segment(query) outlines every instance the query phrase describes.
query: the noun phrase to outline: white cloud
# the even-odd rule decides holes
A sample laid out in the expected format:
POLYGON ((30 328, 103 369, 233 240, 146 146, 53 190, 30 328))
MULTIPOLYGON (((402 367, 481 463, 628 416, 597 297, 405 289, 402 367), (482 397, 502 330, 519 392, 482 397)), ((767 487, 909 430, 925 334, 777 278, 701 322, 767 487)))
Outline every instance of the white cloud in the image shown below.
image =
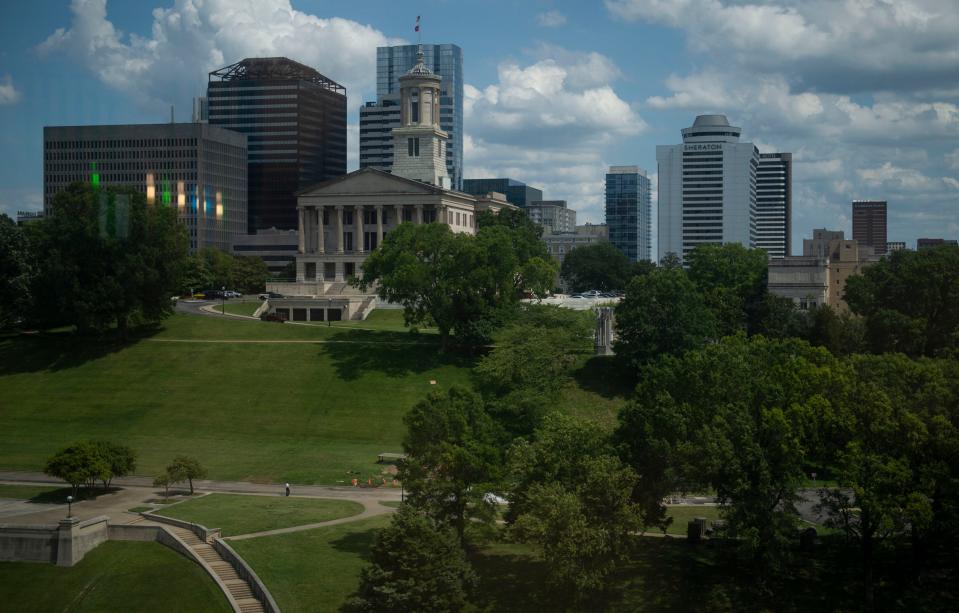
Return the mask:
POLYGON ((464 115, 467 133, 464 140, 465 173, 470 178, 497 176, 518 179, 543 190, 546 199, 565 199, 578 213, 578 222, 602 222, 604 218, 604 176, 609 163, 603 159, 603 152, 614 139, 637 135, 646 129, 646 124, 633 107, 616 93, 612 83, 623 74, 609 58, 594 52, 578 52, 551 45, 542 45, 528 52, 532 62, 506 61, 500 64, 496 83, 480 88, 467 84, 465 88, 464 115))
POLYGON ((721 60, 730 61, 767 71, 776 71, 786 61, 793 66, 799 79, 818 90, 845 93, 864 91, 913 90, 942 87, 942 83, 955 83, 959 74, 959 12, 952 0, 604 0, 612 16, 628 21, 646 21, 685 30, 690 49, 721 60))
POLYGON ((866 185, 883 188, 893 193, 924 193, 935 192, 944 186, 957 187, 957 181, 948 177, 934 178, 925 175, 917 169, 895 166, 890 162, 886 162, 881 167, 859 169, 857 173, 866 185))
POLYGON ((22 96, 21 92, 16 89, 10 75, 6 75, 0 82, 0 106, 9 105, 14 105, 20 100, 22 96))
POLYGON ((955 170, 959 170, 959 147, 950 153, 945 154, 944 159, 949 168, 955 170))
POLYGON ((564 25, 567 21, 566 15, 556 10, 551 10, 537 14, 537 22, 540 26, 547 27, 558 27, 564 25))
POLYGON ((943 177, 942 180, 949 186, 955 189, 959 190, 959 180, 949 177, 943 177))
POLYGON ((37 47, 42 55, 61 52, 79 61, 105 84, 130 95, 146 108, 165 108, 174 101, 183 104, 204 91, 208 72, 248 57, 285 56, 313 67, 326 76, 346 86, 348 95, 354 97, 372 89, 375 76, 375 47, 397 43, 373 27, 337 17, 323 18, 293 9, 289 0, 176 0, 172 8, 154 8, 151 35, 144 37, 120 32, 107 17, 106 0, 73 0, 71 4, 72 20, 69 28, 59 28, 37 47))

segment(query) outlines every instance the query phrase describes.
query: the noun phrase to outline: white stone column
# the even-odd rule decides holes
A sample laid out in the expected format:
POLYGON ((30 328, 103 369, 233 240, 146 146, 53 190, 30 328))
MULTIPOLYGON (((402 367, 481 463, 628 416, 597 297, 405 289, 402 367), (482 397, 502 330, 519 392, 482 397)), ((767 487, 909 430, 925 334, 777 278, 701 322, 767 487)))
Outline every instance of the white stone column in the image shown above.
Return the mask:
POLYGON ((375 208, 377 219, 377 245, 382 244, 383 238, 383 206, 377 204, 375 208))
POLYGON ((316 243, 317 247, 317 253, 321 254, 325 253, 325 229, 323 221, 324 210, 322 206, 317 206, 316 209, 317 221, 316 225, 317 229, 317 239, 316 243))
POLYGON ((442 223, 448 225, 446 217, 446 208, 443 204, 439 204, 435 206, 436 214, 436 219, 437 223, 442 223))
POLYGON ((363 221, 364 205, 356 205, 354 208, 354 216, 355 214, 354 224, 357 236, 354 237, 354 251, 359 252, 364 252, 364 247, 363 239, 364 231, 364 223, 363 221))
POLYGON ((338 205, 335 207, 337 219, 337 231, 338 233, 336 239, 337 249, 337 253, 344 253, 344 240, 343 236, 344 232, 343 223, 343 206, 338 205))
POLYGON ((423 224, 423 205, 417 204, 415 205, 415 209, 414 224, 423 224))
POLYGON ((297 257, 296 264, 296 282, 305 282, 305 262, 301 259, 297 257))
POLYGON ((304 215, 304 208, 298 208, 298 252, 302 254, 305 252, 305 240, 304 215))

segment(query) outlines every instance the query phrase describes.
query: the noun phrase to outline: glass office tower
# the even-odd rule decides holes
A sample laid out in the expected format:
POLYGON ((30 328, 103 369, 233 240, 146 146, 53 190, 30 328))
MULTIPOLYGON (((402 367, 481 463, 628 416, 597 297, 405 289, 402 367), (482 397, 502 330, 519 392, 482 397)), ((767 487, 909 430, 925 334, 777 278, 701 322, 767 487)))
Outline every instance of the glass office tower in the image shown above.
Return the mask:
POLYGON ((632 261, 651 260, 651 197, 650 182, 645 171, 637 166, 612 166, 606 176, 605 200, 606 210, 606 221, 608 228, 610 242, 619 249, 632 261))
POLYGON ((248 232, 271 228, 296 229, 298 225, 296 191, 346 173, 346 90, 312 68, 283 57, 272 58, 248 58, 232 65, 210 73, 207 93, 210 124, 246 134, 248 142, 248 232))
MULTIPOLYGON (((360 168, 371 167, 390 172, 392 165, 392 128, 400 127, 399 78, 405 74, 416 64, 419 45, 377 47, 377 101, 366 103, 360 110, 360 168)), ((449 134, 447 150, 447 169, 454 190, 463 190, 463 55, 460 47, 453 44, 423 44, 424 64, 443 79, 440 84, 440 127, 449 134)))

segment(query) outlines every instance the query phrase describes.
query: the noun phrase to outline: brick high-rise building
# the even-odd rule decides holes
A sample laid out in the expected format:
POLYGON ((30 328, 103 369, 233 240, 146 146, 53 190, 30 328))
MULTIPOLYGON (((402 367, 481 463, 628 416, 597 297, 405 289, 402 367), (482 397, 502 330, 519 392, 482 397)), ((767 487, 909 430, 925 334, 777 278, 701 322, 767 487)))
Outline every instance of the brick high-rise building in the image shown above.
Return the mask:
POLYGON ((872 247, 877 255, 884 255, 887 251, 887 201, 853 200, 852 205, 853 215, 852 224, 853 239, 860 244, 872 247))

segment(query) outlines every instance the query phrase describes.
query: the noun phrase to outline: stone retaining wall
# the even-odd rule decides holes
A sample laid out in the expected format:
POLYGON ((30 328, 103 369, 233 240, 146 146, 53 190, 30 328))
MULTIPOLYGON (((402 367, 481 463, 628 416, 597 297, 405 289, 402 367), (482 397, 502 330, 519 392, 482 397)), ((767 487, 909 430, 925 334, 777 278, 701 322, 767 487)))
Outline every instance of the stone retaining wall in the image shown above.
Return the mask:
POLYGON ((229 563, 236 571, 239 577, 247 581, 256 597, 263 605, 266 613, 280 613, 280 610, 265 585, 251 567, 225 542, 219 538, 214 538, 213 546, 223 559, 229 563))

